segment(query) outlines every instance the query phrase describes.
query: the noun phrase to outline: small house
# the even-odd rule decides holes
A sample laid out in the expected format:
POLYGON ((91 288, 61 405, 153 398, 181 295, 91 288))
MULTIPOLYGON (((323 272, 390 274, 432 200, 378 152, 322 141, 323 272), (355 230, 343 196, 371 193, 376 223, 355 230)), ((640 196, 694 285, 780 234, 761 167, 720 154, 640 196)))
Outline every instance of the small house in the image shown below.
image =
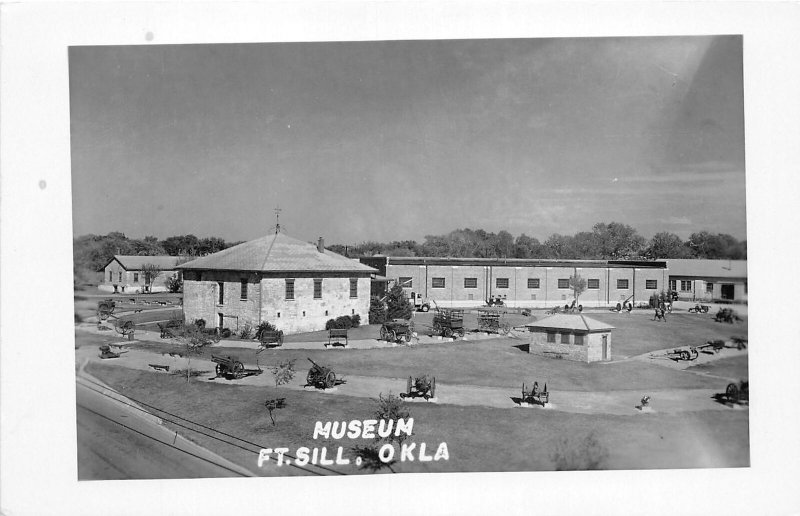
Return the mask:
POLYGON ((167 290, 166 282, 178 274, 176 268, 179 260, 178 256, 159 256, 115 255, 103 268, 103 282, 97 287, 104 291, 122 293, 138 293, 147 291, 158 292, 167 290), (148 286, 148 266, 154 266, 158 273, 148 286))
POLYGON ((529 352, 552 357, 585 362, 608 361, 611 356, 611 331, 614 327, 581 314, 555 314, 526 325, 531 335, 529 352))

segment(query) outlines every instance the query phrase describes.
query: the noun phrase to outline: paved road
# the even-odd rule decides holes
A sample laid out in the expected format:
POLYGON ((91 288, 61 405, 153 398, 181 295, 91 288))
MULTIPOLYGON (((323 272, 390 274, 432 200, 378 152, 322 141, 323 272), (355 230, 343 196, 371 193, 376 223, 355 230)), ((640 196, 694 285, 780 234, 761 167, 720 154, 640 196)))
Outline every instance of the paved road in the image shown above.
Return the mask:
POLYGON ((159 424, 156 417, 124 405, 97 392, 97 386, 78 378, 77 387, 77 428, 78 480, 196 478, 250 476, 249 472, 190 442, 159 424))

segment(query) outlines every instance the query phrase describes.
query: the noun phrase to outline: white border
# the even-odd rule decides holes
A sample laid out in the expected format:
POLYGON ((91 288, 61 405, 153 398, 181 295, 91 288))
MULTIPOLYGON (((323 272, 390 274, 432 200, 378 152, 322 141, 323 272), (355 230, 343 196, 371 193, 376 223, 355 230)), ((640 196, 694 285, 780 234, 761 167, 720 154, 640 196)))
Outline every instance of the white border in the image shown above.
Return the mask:
POLYGON ((798 211, 791 205, 798 191, 795 175, 800 156, 798 56, 800 19, 797 3, 685 2, 452 2, 307 1, 257 3, 5 3, 0 14, 0 79, 0 182, 0 287, 2 450, 0 511, 4 514, 127 514, 150 513, 193 514, 224 510, 227 515, 273 512, 307 514, 486 514, 559 513, 778 514, 799 512, 797 406, 799 354, 787 294, 793 281, 790 257, 798 227, 798 211), (751 350, 751 469, 572 473, 441 474, 312 479, 76 482, 71 260, 71 202, 67 46, 207 42, 363 40, 579 36, 689 35, 698 34, 744 34, 751 350))

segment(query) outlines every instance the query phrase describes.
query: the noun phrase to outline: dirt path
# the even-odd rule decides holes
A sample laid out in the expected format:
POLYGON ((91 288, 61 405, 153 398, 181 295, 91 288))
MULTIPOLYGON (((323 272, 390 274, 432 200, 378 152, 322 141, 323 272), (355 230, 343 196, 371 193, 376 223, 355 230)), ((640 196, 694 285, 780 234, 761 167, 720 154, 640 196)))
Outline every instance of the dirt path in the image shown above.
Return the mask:
MULTIPOLYGON (((645 414, 636 407, 644 395, 650 396, 650 412, 668 413, 709 410, 731 410, 730 406, 719 403, 713 399, 714 393, 706 389, 681 389, 659 390, 649 392, 627 391, 588 392, 578 391, 561 391, 550 385, 550 402, 546 407, 521 405, 518 401, 522 385, 505 388, 451 384, 438 381, 436 387, 436 398, 429 401, 413 400, 414 403, 431 403, 539 410, 556 410, 574 413, 628 415, 645 414)), ((76 350, 76 361, 101 362, 105 364, 162 374, 169 374, 187 368, 187 359, 177 355, 132 349, 122 354, 121 358, 100 360, 96 346, 84 346, 76 350), (151 364, 169 368, 169 373, 152 368, 151 364)), ((406 390, 407 378, 392 378, 357 376, 346 376, 346 383, 329 390, 321 390, 305 387, 305 370, 300 370, 293 381, 281 388, 298 391, 302 390, 315 391, 321 395, 375 398, 380 393, 400 393, 406 390)), ((267 369, 269 364, 259 365, 264 371, 260 374, 235 380, 217 378, 215 371, 216 364, 205 358, 191 358, 191 370, 204 372, 195 381, 213 382, 222 385, 273 386, 273 377, 267 369)), ((246 364, 246 368, 255 368, 256 364, 246 364)))

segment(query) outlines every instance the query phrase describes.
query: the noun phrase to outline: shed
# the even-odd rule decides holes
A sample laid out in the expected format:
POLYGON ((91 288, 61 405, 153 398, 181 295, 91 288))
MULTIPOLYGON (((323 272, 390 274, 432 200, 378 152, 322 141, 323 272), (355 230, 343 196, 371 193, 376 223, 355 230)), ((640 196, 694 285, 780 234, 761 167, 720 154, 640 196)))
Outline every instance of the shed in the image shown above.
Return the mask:
POLYGON ((541 355, 578 361, 593 362, 610 360, 611 354, 611 331, 614 327, 581 314, 555 314, 526 325, 531 334, 529 352, 541 355))

